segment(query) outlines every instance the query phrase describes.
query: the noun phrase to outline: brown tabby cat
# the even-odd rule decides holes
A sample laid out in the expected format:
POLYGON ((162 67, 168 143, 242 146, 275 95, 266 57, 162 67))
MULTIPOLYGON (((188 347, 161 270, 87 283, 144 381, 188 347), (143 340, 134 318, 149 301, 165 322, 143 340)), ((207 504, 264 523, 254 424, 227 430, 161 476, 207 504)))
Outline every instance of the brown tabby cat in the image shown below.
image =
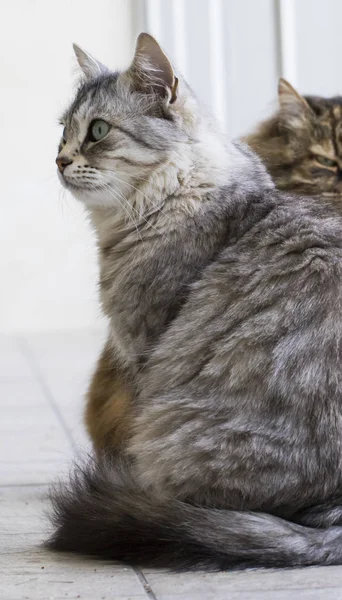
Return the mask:
POLYGON ((281 78, 279 82, 278 92, 279 96, 279 110, 270 118, 259 125, 256 130, 244 139, 255 152, 262 158, 275 182, 279 188, 302 195, 318 196, 342 201, 342 97, 325 98, 310 96, 302 96, 285 80, 281 78))

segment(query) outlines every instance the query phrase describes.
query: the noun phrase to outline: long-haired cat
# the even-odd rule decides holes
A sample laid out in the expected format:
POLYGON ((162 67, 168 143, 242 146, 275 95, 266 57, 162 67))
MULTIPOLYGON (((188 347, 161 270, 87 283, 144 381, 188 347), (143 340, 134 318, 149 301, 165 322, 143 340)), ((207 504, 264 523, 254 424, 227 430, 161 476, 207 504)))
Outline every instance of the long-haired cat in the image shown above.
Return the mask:
POLYGON ((65 128, 57 161, 62 182, 88 208, 99 241, 101 271, 101 301, 111 323, 104 360, 121 366, 123 389, 112 391, 120 397, 130 390, 133 428, 120 454, 107 458, 100 454, 86 466, 77 466, 69 484, 58 486, 53 494, 55 532, 49 543, 52 548, 122 560, 132 564, 215 569, 237 566, 292 566, 342 564, 342 218, 313 199, 294 198, 277 190, 258 157, 242 144, 225 142, 202 111, 192 91, 181 78, 177 79, 170 62, 153 38, 141 33, 131 67, 123 73, 113 73, 78 48, 76 52, 86 79, 63 118, 65 128))
POLYGON ((273 116, 262 123, 249 135, 244 140, 263 160, 276 185, 281 189, 302 195, 317 196, 335 202, 337 207, 342 201, 342 97, 326 98, 300 95, 287 81, 281 78, 278 87, 279 109, 273 116))
MULTIPOLYGON (((279 110, 269 119, 259 125, 256 130, 244 139, 263 160, 277 186, 281 189, 302 195, 317 196, 328 202, 335 202, 337 207, 342 207, 342 97, 327 98, 307 96, 303 97, 285 80, 281 78, 278 86, 279 110)), ((128 441, 131 431, 132 416, 130 406, 132 391, 121 365, 117 363, 110 349, 106 346, 98 362, 87 397, 86 424, 96 451, 115 451, 128 441)))

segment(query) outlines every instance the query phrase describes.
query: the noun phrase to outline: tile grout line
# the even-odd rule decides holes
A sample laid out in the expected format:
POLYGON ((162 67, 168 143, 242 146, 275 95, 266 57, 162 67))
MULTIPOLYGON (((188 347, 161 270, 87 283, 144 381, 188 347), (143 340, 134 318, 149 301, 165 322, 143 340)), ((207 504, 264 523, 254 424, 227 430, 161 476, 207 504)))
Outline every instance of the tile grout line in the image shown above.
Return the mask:
MULTIPOLYGON (((35 378, 54 413, 74 451, 77 450, 75 441, 60 411, 52 393, 44 377, 41 369, 32 351, 26 338, 17 336, 16 340, 20 350, 24 356, 28 363, 32 373, 35 378)), ((132 567, 134 573, 141 584, 145 594, 149 600, 158 600, 152 589, 152 588, 142 571, 136 567, 132 567)))
POLYGON ((36 487, 34 488, 40 487, 44 487, 48 488, 49 487, 49 483, 34 482, 30 483, 16 483, 0 484, 0 491, 4 488, 19 488, 36 487))
POLYGON ((54 413, 72 448, 76 451, 76 444, 63 416, 60 411, 53 395, 45 379, 42 371, 27 341, 24 337, 15 337, 20 350, 27 361, 32 373, 32 374, 39 385, 45 397, 54 413))
POLYGON ((149 600, 158 600, 157 597, 153 591, 151 585, 144 574, 140 569, 136 567, 132 567, 132 568, 143 588, 146 595, 149 600))

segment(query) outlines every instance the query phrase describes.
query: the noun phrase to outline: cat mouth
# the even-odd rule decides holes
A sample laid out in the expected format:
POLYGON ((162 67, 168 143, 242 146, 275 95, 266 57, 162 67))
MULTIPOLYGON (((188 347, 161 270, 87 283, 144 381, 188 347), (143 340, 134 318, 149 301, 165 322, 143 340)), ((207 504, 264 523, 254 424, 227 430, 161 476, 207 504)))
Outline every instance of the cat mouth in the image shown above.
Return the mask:
POLYGON ((85 181, 77 183, 74 182, 64 176, 59 172, 58 171, 58 176, 60 181, 65 188, 70 190, 79 191, 83 190, 88 191, 95 191, 101 189, 101 186, 88 182, 85 181))
POLYGON ((68 181, 66 181, 65 184, 66 187, 70 189, 79 190, 95 190, 100 189, 100 186, 97 186, 89 183, 83 182, 79 184, 76 184, 72 182, 68 181))

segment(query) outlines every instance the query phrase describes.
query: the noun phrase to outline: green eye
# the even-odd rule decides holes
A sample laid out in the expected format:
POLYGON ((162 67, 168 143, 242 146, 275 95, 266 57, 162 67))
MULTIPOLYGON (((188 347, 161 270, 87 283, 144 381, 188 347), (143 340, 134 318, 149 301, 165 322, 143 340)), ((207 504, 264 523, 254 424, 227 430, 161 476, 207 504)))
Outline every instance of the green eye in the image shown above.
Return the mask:
POLYGON ((317 155, 316 155, 315 159, 316 157, 317 162, 324 166, 329 167, 336 167, 338 166, 336 161, 323 156, 317 155))
POLYGON ((64 142, 68 141, 67 140, 66 131, 66 127, 64 127, 62 135, 64 142))
POLYGON ((98 141, 105 137, 107 134, 110 128, 109 124, 103 120, 96 120, 91 123, 91 124, 89 128, 89 132, 88 136, 90 141, 98 141))

